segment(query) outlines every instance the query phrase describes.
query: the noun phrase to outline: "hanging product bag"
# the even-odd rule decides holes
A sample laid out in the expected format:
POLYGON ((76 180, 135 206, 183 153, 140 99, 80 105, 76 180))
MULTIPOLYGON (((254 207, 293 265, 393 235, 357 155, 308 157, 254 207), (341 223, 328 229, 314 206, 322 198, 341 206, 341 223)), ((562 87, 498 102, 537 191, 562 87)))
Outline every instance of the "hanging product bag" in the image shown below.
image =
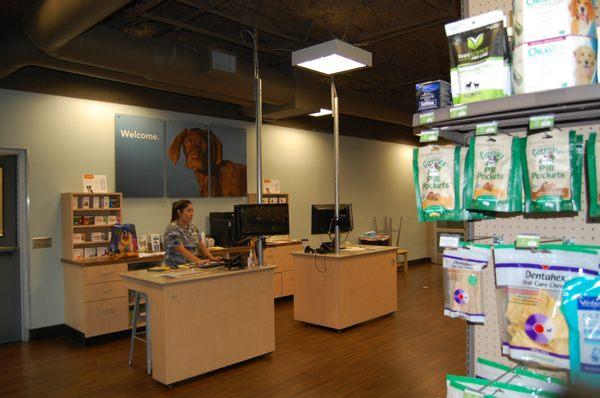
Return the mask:
POLYGON ((460 176, 459 187, 460 219, 455 221, 473 221, 493 218, 493 213, 485 213, 467 209, 468 193, 468 174, 467 163, 468 159, 469 149, 468 147, 460 147, 460 155, 459 174, 460 176))
POLYGON ((474 398, 478 397, 491 398, 560 398, 560 394, 553 392, 533 389, 513 384, 474 378, 464 376, 446 375, 447 393, 446 398, 474 398))
POLYGON ((581 201, 582 163, 583 153, 583 137, 578 135, 573 131, 567 132, 553 131, 549 133, 542 133, 530 135, 526 138, 526 143, 523 147, 522 156, 524 171, 525 211, 529 213, 540 212, 557 212, 580 211, 581 201))
POLYGON ((520 155, 522 139, 505 135, 497 135, 495 136, 486 136, 472 137, 470 141, 469 152, 467 163, 467 191, 466 196, 468 209, 477 210, 503 212, 522 212, 522 171, 520 155))
POLYGON ((599 256, 597 251, 576 246, 560 245, 541 245, 541 250, 535 251, 524 249, 517 249, 512 245, 500 245, 494 247, 495 268, 497 285, 501 290, 499 294, 499 311, 504 314, 500 322, 500 331, 503 353, 518 361, 533 363, 550 368, 569 369, 569 331, 561 309, 561 292, 565 282, 577 276, 596 277, 598 273, 599 256))
POLYGON ((590 134, 590 136, 587 142, 586 152, 587 160, 588 183, 589 203, 589 213, 590 217, 600 217, 600 195, 599 182, 600 158, 600 141, 597 134, 595 132, 590 134))

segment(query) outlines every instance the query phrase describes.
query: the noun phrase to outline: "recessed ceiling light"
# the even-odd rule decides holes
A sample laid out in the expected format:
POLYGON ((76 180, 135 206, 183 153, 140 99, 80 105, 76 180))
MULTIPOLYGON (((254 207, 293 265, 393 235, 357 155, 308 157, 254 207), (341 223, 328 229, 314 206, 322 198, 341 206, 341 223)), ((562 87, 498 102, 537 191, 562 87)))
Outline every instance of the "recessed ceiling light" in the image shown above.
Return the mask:
POLYGON ((351 70, 372 66, 372 54, 360 48, 339 40, 335 39, 296 51, 292 52, 292 65, 301 67, 319 72, 327 75, 331 75, 351 70))

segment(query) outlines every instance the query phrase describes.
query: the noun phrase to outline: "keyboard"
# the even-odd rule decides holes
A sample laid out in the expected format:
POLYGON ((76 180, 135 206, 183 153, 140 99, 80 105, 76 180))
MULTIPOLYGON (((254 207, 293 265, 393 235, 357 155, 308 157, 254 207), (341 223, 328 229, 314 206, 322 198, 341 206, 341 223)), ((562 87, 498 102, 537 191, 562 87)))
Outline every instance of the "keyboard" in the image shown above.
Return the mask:
POLYGON ((228 265, 229 263, 225 261, 220 261, 216 262, 212 262, 205 264, 202 265, 198 267, 203 269, 206 268, 212 268, 224 266, 228 265))

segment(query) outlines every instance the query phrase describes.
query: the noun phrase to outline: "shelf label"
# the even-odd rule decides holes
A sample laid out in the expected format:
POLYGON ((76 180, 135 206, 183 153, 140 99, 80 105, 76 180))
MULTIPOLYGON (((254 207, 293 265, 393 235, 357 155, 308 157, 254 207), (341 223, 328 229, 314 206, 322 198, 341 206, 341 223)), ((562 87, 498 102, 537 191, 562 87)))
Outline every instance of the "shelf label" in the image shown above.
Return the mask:
POLYGON ((450 119, 453 119, 465 117, 468 115, 468 109, 467 105, 458 105, 460 106, 455 106, 450 108, 449 113, 450 119))
POLYGON ((424 130, 419 134, 420 138, 420 143, 425 143, 434 142, 438 141, 439 137, 439 130, 424 130))
POLYGON ((481 135, 496 134, 498 131, 498 124, 495 120, 494 122, 483 123, 479 124, 476 125, 476 132, 475 130, 476 135, 481 135))
POLYGON ((428 113, 423 113, 419 114, 419 123, 420 125, 432 123, 435 121, 435 113, 433 112, 426 112, 428 113))
POLYGON ((555 127, 554 126, 554 115, 543 115, 539 116, 531 116, 529 122, 529 129, 532 130, 542 129, 555 127))
POLYGON ((439 247, 443 248, 447 248, 458 249, 460 244, 460 235, 448 234, 441 234, 439 240, 439 247))
POLYGON ((537 249, 540 244, 540 236, 531 234, 518 234, 515 243, 515 247, 518 249, 537 249))

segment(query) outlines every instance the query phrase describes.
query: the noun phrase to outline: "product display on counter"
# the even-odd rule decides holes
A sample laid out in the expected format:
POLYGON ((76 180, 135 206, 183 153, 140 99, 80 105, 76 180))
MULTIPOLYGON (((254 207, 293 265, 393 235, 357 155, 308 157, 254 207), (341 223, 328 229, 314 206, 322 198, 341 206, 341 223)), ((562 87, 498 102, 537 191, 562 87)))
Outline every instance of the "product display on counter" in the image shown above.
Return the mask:
POLYGON ((574 131, 567 132, 557 131, 552 131, 548 133, 538 133, 527 136, 522 152, 522 159, 524 171, 525 211, 529 213, 540 212, 556 212, 579 211, 581 204, 582 165, 583 153, 583 138, 574 131))
POLYGON ((436 144, 413 149, 413 167, 417 207, 420 222, 427 221, 455 220, 458 216, 458 197, 460 148, 452 145, 440 146, 436 144))
POLYGON ((501 319, 501 337, 503 353, 518 361, 533 363, 550 368, 569 369, 569 331, 561 309, 561 293, 564 283, 570 279, 578 276, 597 277, 599 260, 598 251, 572 245, 557 245, 543 244, 538 251, 523 249, 515 249, 514 245, 498 245, 494 247, 494 255, 497 287, 501 289, 499 296, 499 312, 504 315, 501 319))
POLYGON ((482 285, 482 270, 487 266, 490 259, 491 251, 489 246, 483 245, 461 243, 459 249, 445 249, 443 255, 444 282, 445 300, 444 315, 454 318, 461 318, 471 322, 480 323, 486 322, 481 289, 482 285))
POLYGON ((476 359, 475 368, 475 376, 481 379, 492 380, 503 383, 508 383, 532 389, 538 391, 540 390, 549 392, 562 393, 567 389, 567 383, 562 380, 557 378, 536 373, 523 367, 511 367, 480 357, 476 359))
POLYGON ((448 82, 441 80, 434 81, 421 83, 416 84, 416 90, 417 110, 421 111, 437 109, 452 106, 452 98, 451 87, 448 82))
POLYGON ((562 309, 568 324, 570 332, 570 374, 572 382, 578 384, 584 384, 596 388, 600 388, 600 278, 591 279, 579 277, 565 283, 562 295, 562 309))
POLYGON ((534 397, 545 398, 559 398, 560 394, 553 392, 533 389, 513 384, 468 377, 452 375, 446 375, 447 391, 446 398, 473 398, 477 397, 494 398, 530 398, 534 397))
POLYGON ((600 217, 600 200, 599 177, 598 169, 600 171, 600 141, 596 132, 590 134, 589 138, 586 145, 587 171, 588 181, 589 211, 590 217, 600 217))
POLYGON ((131 224, 125 224, 121 225, 117 224, 112 227, 111 234, 110 244, 109 248, 111 256, 116 258, 137 257, 138 255, 138 243, 135 225, 131 224))
POLYGON ((467 209, 501 212, 522 212, 522 180, 521 151, 522 139, 502 134, 500 135, 472 137, 470 141, 467 165, 467 182, 466 205, 467 209))
POLYGON ((505 15, 500 11, 493 11, 470 18, 447 24, 445 28, 449 43, 451 84, 453 105, 456 105, 507 96, 511 94, 510 61, 510 47, 505 26, 505 15))

